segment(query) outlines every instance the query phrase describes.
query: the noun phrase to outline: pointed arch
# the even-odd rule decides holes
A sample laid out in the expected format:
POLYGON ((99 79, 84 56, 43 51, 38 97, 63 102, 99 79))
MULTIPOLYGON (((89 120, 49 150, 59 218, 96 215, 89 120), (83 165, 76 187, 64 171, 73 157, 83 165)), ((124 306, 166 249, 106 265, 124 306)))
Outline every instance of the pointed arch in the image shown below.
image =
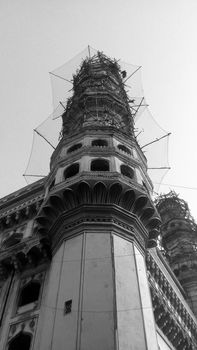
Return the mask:
POLYGON ((119 203, 122 193, 123 190, 121 184, 117 183, 115 183, 111 185, 109 189, 108 198, 109 203, 119 204, 119 203))
POLYGON ((69 210, 75 208, 77 204, 77 202, 74 191, 72 189, 68 188, 63 192, 63 196, 66 209, 69 210))
POLYGON ((32 336, 28 333, 22 331, 13 338, 11 340, 8 347, 8 350, 29 350, 31 345, 31 340, 32 336))
POLYGON ((152 207, 146 207, 142 212, 141 216, 140 214, 140 218, 142 221, 146 221, 148 220, 154 215, 155 211, 156 210, 152 207))
POLYGON ((93 189, 93 203, 102 204, 100 203, 105 203, 106 201, 107 189, 104 183, 100 182, 99 182, 97 183, 96 183, 93 189))
POLYGON ((143 209, 146 204, 147 204, 148 200, 149 199, 145 196, 139 196, 136 200, 134 204, 133 211, 134 214, 136 214, 143 209))
POLYGON ((161 221, 159 217, 155 217, 151 218, 148 222, 146 226, 149 230, 152 229, 157 228, 161 223, 161 221))
POLYGON ((57 210, 55 210, 56 207, 54 206, 52 207, 48 205, 44 207, 43 207, 42 211, 44 214, 52 219, 56 218, 57 216, 57 210))
POLYGON ((49 200, 49 203, 52 207, 57 209, 57 211, 61 212, 65 210, 64 202, 63 201, 61 197, 57 195, 52 195, 49 200))
POLYGON ((132 190, 127 190, 127 192, 126 190, 122 196, 120 203, 123 208, 129 211, 130 211, 133 206, 133 205, 135 201, 136 195, 135 197, 135 192, 132 190))
POLYGON ((89 184, 86 182, 81 182, 77 187, 77 191, 76 191, 79 204, 90 204, 92 201, 92 191, 89 184))

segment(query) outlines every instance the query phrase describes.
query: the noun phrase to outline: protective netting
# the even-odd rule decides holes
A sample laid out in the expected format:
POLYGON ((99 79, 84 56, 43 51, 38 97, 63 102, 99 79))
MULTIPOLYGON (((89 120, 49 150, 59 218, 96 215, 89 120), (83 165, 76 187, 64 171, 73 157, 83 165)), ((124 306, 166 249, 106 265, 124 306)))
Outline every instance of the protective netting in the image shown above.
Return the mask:
MULTIPOLYGON (((92 58, 98 51, 89 46, 79 54, 65 64, 50 73, 52 87, 53 105, 54 109, 51 115, 41 124, 34 130, 33 144, 29 161, 24 175, 27 183, 35 182, 40 177, 46 176, 49 171, 50 157, 57 145, 61 137, 62 121, 61 117, 65 110, 68 100, 73 94, 73 75, 79 72, 80 67, 83 61, 87 58, 92 58)), ((124 86, 127 93, 129 104, 135 125, 135 133, 139 144, 142 148, 147 159, 150 177, 155 185, 155 191, 157 191, 160 183, 167 171, 168 165, 168 138, 169 134, 159 126, 150 113, 147 106, 142 85, 141 72, 140 66, 129 64, 119 60, 117 62, 120 67, 122 74, 124 86)))
POLYGON ((154 188, 156 192, 159 190, 159 187, 163 178, 169 170, 168 156, 169 136, 170 134, 160 127, 153 117, 151 113, 147 107, 139 117, 137 116, 135 125, 136 129, 136 137, 139 144, 143 152, 147 159, 148 169, 148 173, 154 185, 154 188))

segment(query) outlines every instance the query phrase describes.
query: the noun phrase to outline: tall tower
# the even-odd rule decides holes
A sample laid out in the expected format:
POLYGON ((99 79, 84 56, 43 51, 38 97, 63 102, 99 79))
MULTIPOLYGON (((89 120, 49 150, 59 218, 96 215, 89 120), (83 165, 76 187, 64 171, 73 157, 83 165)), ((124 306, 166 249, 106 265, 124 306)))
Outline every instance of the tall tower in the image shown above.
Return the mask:
POLYGON ((161 227, 162 245, 166 253, 170 266, 180 282, 186 293, 188 303, 197 318, 197 227, 191 215, 187 204, 184 200, 180 199, 175 192, 171 192, 166 195, 160 196, 157 201, 157 207, 162 219, 163 223, 161 227))
POLYGON ((135 138, 133 120, 124 86, 122 76, 127 72, 122 72, 117 62, 108 58, 99 52, 95 57, 84 60, 80 69, 73 79, 73 93, 62 116, 63 123, 62 138, 51 159, 51 170, 46 183, 46 197, 37 218, 39 236, 50 239, 52 246, 52 259, 46 294, 43 307, 44 311, 40 319, 41 329, 40 339, 36 342, 36 349, 65 349, 65 343, 67 349, 119 349, 154 350, 158 349, 144 258, 146 249, 155 245, 158 233, 157 229, 160 220, 149 193, 153 188, 147 173, 146 159, 135 138))
POLYGON ((51 158, 49 175, 44 179, 21 190, 0 201, 0 221, 6 236, 5 245, 6 249, 0 256, 0 321, 0 348, 4 350, 77 350, 158 350, 158 345, 145 261, 147 249, 156 246, 160 218, 151 199, 152 183, 147 174, 147 164, 146 159, 134 135, 134 121, 123 79, 128 72, 122 71, 117 62, 98 52, 95 56, 85 59, 73 78, 73 96, 69 99, 62 117, 61 139, 51 158), (23 228, 26 234, 20 233, 23 228))

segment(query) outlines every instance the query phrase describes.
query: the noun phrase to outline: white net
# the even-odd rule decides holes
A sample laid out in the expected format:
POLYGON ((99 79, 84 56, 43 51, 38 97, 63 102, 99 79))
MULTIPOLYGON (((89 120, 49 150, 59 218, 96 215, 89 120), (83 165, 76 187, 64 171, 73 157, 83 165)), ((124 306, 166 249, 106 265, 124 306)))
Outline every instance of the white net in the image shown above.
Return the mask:
MULTIPOLYGON (((73 75, 78 72, 82 63, 87 58, 92 58, 98 51, 88 46, 87 48, 65 64, 50 73, 52 87, 54 111, 47 119, 34 130, 33 144, 29 161, 24 175, 27 183, 35 182, 40 177, 46 176, 49 171, 50 156, 56 147, 61 137, 62 121, 61 117, 66 108, 67 102, 73 93, 73 75)), ((169 134, 159 126, 150 113, 147 106, 142 85, 141 72, 140 66, 129 64, 119 60, 117 62, 120 67, 126 92, 129 100, 129 104, 132 115, 134 119, 135 127, 135 132, 137 140, 143 151, 147 159, 149 171, 149 175, 155 186, 155 191, 157 191, 162 180, 168 169, 168 144, 169 134)))
POLYGON ((169 169, 168 157, 169 135, 171 135, 159 126, 153 117, 148 108, 146 108, 141 115, 137 117, 135 127, 136 125, 136 137, 138 142, 141 147, 143 152, 147 159, 148 169, 148 173, 154 185, 154 190, 157 192, 162 181, 169 169))

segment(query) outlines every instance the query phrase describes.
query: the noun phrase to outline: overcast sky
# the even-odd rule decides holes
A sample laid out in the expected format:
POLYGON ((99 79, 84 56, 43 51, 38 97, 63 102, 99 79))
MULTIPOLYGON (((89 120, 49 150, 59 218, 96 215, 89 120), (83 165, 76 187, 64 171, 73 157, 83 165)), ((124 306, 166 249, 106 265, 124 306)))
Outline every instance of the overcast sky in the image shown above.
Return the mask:
POLYGON ((60 66, 85 48, 88 44, 112 57, 142 66, 142 74, 145 96, 152 114, 160 125, 166 130, 172 133, 170 140, 169 157, 171 169, 163 180, 163 184, 170 184, 171 186, 162 185, 159 191, 166 192, 174 188, 180 196, 188 202, 193 216, 197 219, 197 167, 196 163, 197 119, 196 95, 197 91, 197 0, 121 0, 33 0, 0 0, 0 40, 1 44, 0 67, 0 117, 1 121, 0 134, 1 157, 0 178, 1 182, 0 193, 1 197, 26 185, 23 175, 27 164, 31 148, 33 131, 52 111, 52 96, 50 78, 48 72, 60 66), (194 188, 196 189, 184 189, 172 185, 194 188))

